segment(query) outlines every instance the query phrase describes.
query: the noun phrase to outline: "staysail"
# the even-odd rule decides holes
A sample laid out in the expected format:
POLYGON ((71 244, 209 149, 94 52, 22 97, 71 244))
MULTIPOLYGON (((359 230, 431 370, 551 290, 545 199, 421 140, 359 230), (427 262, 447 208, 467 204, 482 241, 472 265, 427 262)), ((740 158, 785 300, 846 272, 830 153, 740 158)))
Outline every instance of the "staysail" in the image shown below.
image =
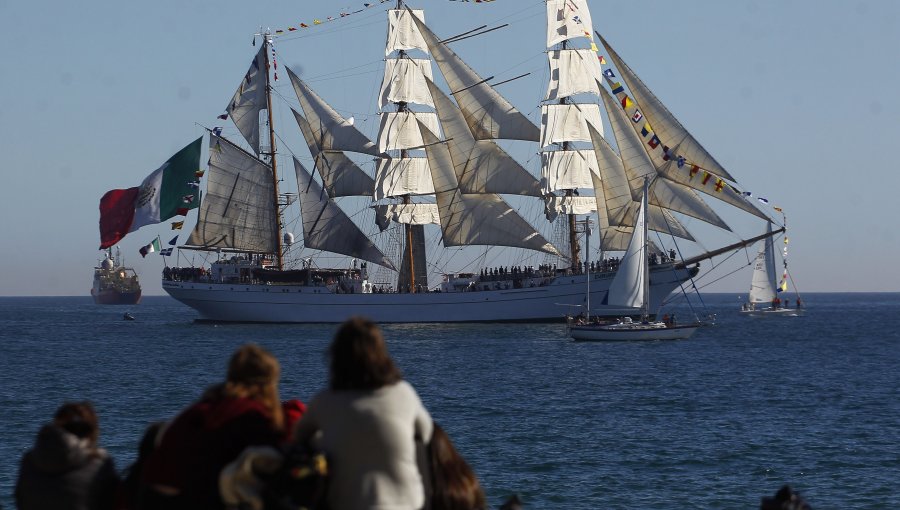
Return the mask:
POLYGON ((539 141, 539 129, 473 70, 430 30, 420 18, 412 17, 427 46, 428 50, 439 67, 471 130, 476 139, 511 139, 539 141))
POLYGON ((449 149, 425 125, 420 123, 433 178, 443 236, 444 246, 460 246, 483 245, 525 248, 557 255, 558 251, 509 205, 500 196, 493 194, 463 194, 460 189, 455 174, 449 149))
POLYGON ((373 194, 374 180, 341 151, 324 151, 320 150, 308 121, 295 110, 291 109, 312 155, 317 170, 324 183, 324 187, 331 197, 357 196, 369 196, 373 194))
POLYGON ((308 121, 314 138, 320 150, 324 151, 335 150, 341 150, 362 153, 377 156, 381 155, 374 143, 354 127, 352 123, 346 120, 321 98, 288 67, 288 74, 292 83, 305 117, 308 121))
POLYGON ((274 191, 273 176, 271 167, 229 141, 214 134, 210 134, 209 161, 207 175, 207 192, 203 195, 196 225, 185 246, 200 249, 226 249, 254 253, 275 253, 277 249, 278 232, 277 221, 272 203, 274 191))
POLYGON ((363 259, 391 269, 396 269, 391 262, 331 199, 298 160, 294 158, 295 171, 297 179, 304 235, 304 245, 308 248, 322 250, 363 259))

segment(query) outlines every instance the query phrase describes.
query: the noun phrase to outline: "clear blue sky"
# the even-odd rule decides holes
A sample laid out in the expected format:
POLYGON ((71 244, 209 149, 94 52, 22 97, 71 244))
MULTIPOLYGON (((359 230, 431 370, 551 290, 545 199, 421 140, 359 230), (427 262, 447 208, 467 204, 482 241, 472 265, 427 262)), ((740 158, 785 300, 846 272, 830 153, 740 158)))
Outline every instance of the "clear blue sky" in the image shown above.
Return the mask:
MULTIPOLYGON (((897 146, 900 135, 900 1, 721 0, 620 2, 589 0, 595 25, 668 107, 745 188, 769 198, 788 212, 792 274, 803 291, 900 291, 900 251, 897 146)), ((86 2, 0 0, 0 50, 4 79, 0 80, 3 184, 0 188, 1 261, 0 295, 87 295, 99 253, 98 201, 108 189, 133 187, 176 151, 203 133, 196 123, 211 125, 231 98, 255 51, 249 44, 258 27, 285 28, 340 14, 340 4, 355 10, 364 2, 338 3, 323 0, 239 2, 224 1, 86 2)), ((477 71, 498 81, 531 71, 531 76, 502 87, 503 94, 533 119, 546 82, 543 1, 501 0, 485 4, 419 0, 410 4, 426 10, 426 19, 438 35, 449 36, 486 24, 510 23, 507 28, 453 46, 477 71)), ((363 130, 372 135, 385 32, 385 3, 360 14, 278 39, 279 64, 291 66, 342 112, 356 114, 363 130)), ((164 226, 143 228, 120 243, 127 258, 138 269, 146 294, 158 294, 162 257, 140 258, 136 250, 159 234, 167 240, 173 233, 164 226)), ((747 292, 749 268, 711 287, 715 291, 747 292)), ((736 222, 743 237, 763 231, 764 225, 736 222)), ((703 244, 711 249, 732 239, 711 234, 703 244)), ((282 71, 279 90, 286 96, 293 94, 282 71)))

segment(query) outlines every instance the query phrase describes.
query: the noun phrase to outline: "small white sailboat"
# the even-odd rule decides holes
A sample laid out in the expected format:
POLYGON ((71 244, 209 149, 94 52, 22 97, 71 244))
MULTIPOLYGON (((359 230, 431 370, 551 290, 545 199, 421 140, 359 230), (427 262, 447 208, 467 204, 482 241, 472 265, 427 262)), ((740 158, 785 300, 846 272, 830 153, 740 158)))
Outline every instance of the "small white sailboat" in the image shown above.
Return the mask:
MULTIPOLYGON (((756 317, 774 316, 791 317, 804 316, 804 311, 799 293, 797 293, 795 306, 790 306, 790 302, 781 299, 778 293, 787 291, 787 282, 789 277, 787 269, 787 249, 788 237, 784 238, 784 247, 782 257, 784 268, 781 281, 777 281, 775 253, 773 237, 768 237, 763 242, 755 261, 748 301, 742 305, 740 313, 747 316, 756 317)), ((772 224, 768 223, 768 232, 772 233, 772 224)))
POLYGON ((569 334, 574 340, 595 341, 649 340, 667 340, 688 338, 700 327, 699 323, 679 325, 672 321, 662 321, 650 320, 648 297, 649 293, 649 260, 647 216, 649 189, 649 179, 645 179, 642 199, 635 220, 631 239, 625 254, 610 285, 607 301, 608 305, 639 309, 641 321, 635 321, 629 316, 623 317, 612 323, 592 322, 590 314, 590 301, 586 301, 586 312, 581 319, 571 319, 568 324, 569 334))

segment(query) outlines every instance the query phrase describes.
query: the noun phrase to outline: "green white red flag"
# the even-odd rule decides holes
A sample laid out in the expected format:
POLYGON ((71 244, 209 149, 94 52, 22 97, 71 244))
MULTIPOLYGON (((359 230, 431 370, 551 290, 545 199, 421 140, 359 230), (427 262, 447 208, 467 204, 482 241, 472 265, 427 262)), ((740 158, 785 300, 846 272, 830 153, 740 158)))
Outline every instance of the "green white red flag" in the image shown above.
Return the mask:
POLYGON ((148 176, 139 187, 111 190, 102 197, 100 203, 100 227, 101 241, 100 250, 114 245, 128 234, 146 225, 159 223, 177 215, 185 215, 188 210, 199 207, 197 176, 200 160, 202 136, 167 160, 162 166, 148 176))

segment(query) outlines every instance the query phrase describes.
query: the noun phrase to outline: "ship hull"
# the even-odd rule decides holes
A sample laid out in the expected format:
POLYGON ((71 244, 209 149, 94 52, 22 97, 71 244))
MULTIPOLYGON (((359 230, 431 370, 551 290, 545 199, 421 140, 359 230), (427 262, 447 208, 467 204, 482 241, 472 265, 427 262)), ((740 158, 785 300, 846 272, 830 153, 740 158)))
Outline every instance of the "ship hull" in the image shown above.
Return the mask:
POLYGON ((101 305, 134 305, 139 304, 142 294, 140 290, 133 292, 121 292, 113 290, 109 290, 97 291, 92 289, 91 294, 95 303, 101 305))
MULTIPOLYGON (((433 292, 413 294, 336 294, 323 287, 299 285, 256 285, 198 282, 162 281, 163 289, 174 298, 197 311, 199 320, 222 322, 317 323, 338 323, 358 314, 380 323, 476 322, 548 322, 564 320, 565 314, 581 314, 586 298, 586 275, 556 277, 549 285, 518 289, 465 292, 433 292)), ((695 274, 697 269, 669 269, 651 272, 650 309, 657 310, 665 299, 682 283, 695 274)), ((613 274, 595 274, 591 281, 591 316, 619 317, 635 313, 634 309, 603 305, 613 274)))

